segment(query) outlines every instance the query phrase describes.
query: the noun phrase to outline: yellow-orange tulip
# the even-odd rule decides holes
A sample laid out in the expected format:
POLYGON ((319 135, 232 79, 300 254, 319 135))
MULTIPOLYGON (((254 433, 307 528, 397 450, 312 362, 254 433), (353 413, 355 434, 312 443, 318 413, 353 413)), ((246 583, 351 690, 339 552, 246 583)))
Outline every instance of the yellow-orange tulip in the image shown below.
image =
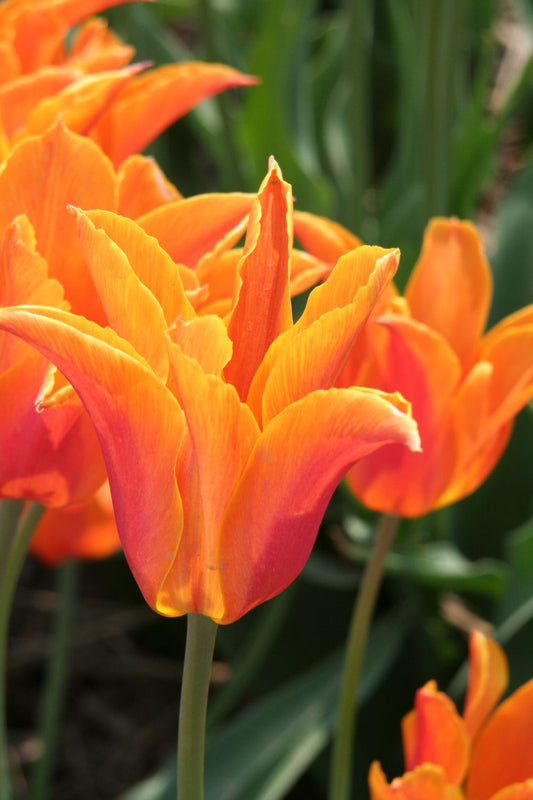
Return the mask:
POLYGON ((303 315, 293 324, 290 301, 290 264, 292 248, 292 198, 276 164, 272 165, 252 208, 244 249, 235 277, 232 308, 227 317, 197 314, 166 251, 136 223, 106 211, 77 212, 77 223, 82 248, 111 329, 60 310, 45 307, 5 309, 0 313, 1 326, 31 343, 58 366, 79 394, 97 430, 108 471, 118 528, 126 556, 147 602, 164 616, 196 612, 227 624, 284 589, 300 572, 311 550, 322 515, 335 486, 349 466, 384 443, 394 441, 415 448, 419 445, 416 427, 402 398, 357 388, 331 388, 373 306, 396 271, 398 251, 362 246, 340 259, 325 282, 312 292, 303 315))
POLYGON ((94 138, 117 166, 127 157, 141 151, 167 127, 203 100, 229 88, 254 84, 256 80, 224 65, 193 62, 169 65, 144 73, 145 65, 127 65, 134 52, 109 31, 102 20, 91 20, 80 27, 67 46, 70 28, 86 17, 125 0, 8 0, 0 5, 0 160, 21 139, 44 132, 60 118, 70 129, 94 138))
POLYGON ((378 762, 372 764, 369 779, 372 800, 483 800, 533 800, 533 679, 522 686, 495 709, 496 704, 505 690, 508 680, 507 663, 503 652, 497 643, 480 633, 472 633, 470 639, 470 677, 463 715, 459 715, 452 701, 431 682, 417 692, 414 710, 405 717, 402 725, 406 774, 388 783, 378 762))
POLYGON ((404 298, 392 294, 366 328, 365 335, 354 350, 339 385, 357 383, 387 391, 398 390, 410 401, 420 429, 422 453, 413 453, 394 445, 383 448, 350 471, 347 484, 366 506, 376 510, 414 517, 459 500, 475 490, 486 478, 500 457, 508 441, 514 417, 533 395, 533 306, 526 307, 500 322, 483 336, 491 299, 492 286, 490 272, 478 233, 472 224, 454 219, 435 219, 428 226, 421 255, 407 286, 404 298))

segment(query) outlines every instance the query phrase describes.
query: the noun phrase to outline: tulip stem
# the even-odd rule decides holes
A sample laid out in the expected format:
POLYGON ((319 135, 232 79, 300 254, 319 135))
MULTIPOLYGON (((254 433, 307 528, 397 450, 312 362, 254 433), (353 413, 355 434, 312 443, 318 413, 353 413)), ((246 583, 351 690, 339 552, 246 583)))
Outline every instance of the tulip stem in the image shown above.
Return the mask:
POLYGON ((24 501, 14 500, 2 500, 0 515, 0 538, 2 542, 2 559, 0 563, 0 800, 12 800, 9 764, 6 709, 6 686, 8 633, 11 608, 17 583, 27 552, 29 544, 36 526, 44 509, 38 504, 32 503, 24 513, 24 501))
POLYGON ((54 766, 59 723, 63 707, 67 682, 67 672, 79 572, 79 561, 70 561, 61 565, 56 571, 58 591, 58 607, 54 622, 53 642, 48 662, 39 728, 43 751, 35 766, 31 784, 31 800, 45 800, 49 795, 49 786, 54 766))
POLYGON ((395 515, 383 514, 378 523, 371 555, 364 572, 354 608, 348 633, 338 707, 337 728, 333 744, 332 765, 330 777, 329 800, 349 800, 351 793, 353 752, 356 722, 357 702, 357 690, 370 624, 379 590, 386 559, 401 519, 395 515))
POLYGON ((202 615, 190 613, 187 620, 187 634, 181 691, 178 738, 178 751, 177 794, 178 800, 204 800, 204 764, 206 713, 211 670, 217 626, 211 619, 202 615))

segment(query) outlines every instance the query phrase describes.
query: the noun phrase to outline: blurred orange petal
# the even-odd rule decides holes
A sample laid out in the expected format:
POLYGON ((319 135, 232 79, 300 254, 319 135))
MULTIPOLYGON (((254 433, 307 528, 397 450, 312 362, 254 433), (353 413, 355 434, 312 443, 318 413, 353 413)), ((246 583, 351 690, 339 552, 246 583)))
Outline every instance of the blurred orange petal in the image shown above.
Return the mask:
POLYGON ((138 155, 133 155, 122 162, 117 172, 118 188, 118 213, 123 216, 135 219, 164 204, 181 199, 181 195, 176 188, 167 179, 155 161, 151 158, 138 155))
POLYGON ((294 236, 308 253, 329 265, 331 269, 341 256, 361 245, 362 241, 341 225, 326 218, 305 212, 294 211, 294 236))
POLYGON ((438 766, 431 764, 424 764, 398 778, 394 779, 391 784, 387 783, 385 776, 378 762, 373 762, 369 774, 369 784, 371 800, 463 800, 463 795, 457 787, 449 785, 443 770, 438 766))
POLYGON ((497 642, 476 631, 470 634, 469 643, 469 679, 463 715, 466 730, 471 739, 474 739, 486 719, 504 692, 508 682, 508 671, 507 660, 503 651, 497 642))
POLYGON ((109 486, 106 482, 97 492, 84 502, 70 505, 55 509, 47 509, 40 520, 31 542, 30 552, 40 560, 51 566, 73 559, 105 558, 121 548, 114 518, 109 486))
POLYGON ((402 721, 402 732, 404 744, 405 767, 409 771, 426 763, 436 764, 442 767, 450 784, 460 785, 467 772, 470 752, 469 739, 462 720, 453 703, 444 693, 437 691, 435 682, 431 681, 416 692, 414 709, 402 721))
POLYGON ((472 224, 454 219, 435 218, 428 224, 421 254, 408 283, 405 294, 414 318, 439 332, 450 344, 465 367, 469 367, 476 351, 478 341, 484 330, 489 310, 492 292, 492 282, 490 268, 486 260, 478 232, 472 224))
POLYGON ((466 787, 466 792, 469 800, 489 800, 497 792, 507 786, 533 779, 533 679, 518 689, 498 707, 480 732, 474 746, 466 787))

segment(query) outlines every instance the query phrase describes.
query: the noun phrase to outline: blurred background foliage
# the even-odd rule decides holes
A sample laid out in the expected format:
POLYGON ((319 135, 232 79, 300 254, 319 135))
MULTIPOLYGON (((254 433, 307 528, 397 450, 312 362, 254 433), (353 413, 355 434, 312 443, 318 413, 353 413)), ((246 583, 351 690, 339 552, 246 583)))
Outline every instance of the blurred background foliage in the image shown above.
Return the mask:
MULTIPOLYGON (((268 156, 273 153, 293 186, 297 208, 332 217, 369 242, 402 248, 399 284, 403 286, 419 252, 423 230, 430 216, 455 214, 475 220, 483 233, 494 274, 495 291, 491 323, 533 300, 533 0, 322 0, 175 0, 122 6, 108 13, 113 28, 137 49, 137 57, 160 63, 188 59, 221 61, 260 77, 261 85, 206 101, 162 136, 150 149, 183 194, 215 190, 256 190, 266 170, 268 156)), ((414 690, 433 677, 459 701, 464 690, 465 631, 475 622, 494 632, 509 653, 512 688, 533 675, 533 424, 531 408, 519 416, 510 446, 493 474, 471 498, 425 518, 403 523, 388 564, 365 667, 355 758, 357 798, 367 797, 366 776, 371 759, 380 759, 389 777, 401 772, 400 718, 412 706, 414 690)), ((311 559, 300 579, 284 594, 218 633, 207 756, 207 800, 322 800, 325 796, 342 646, 362 566, 368 556, 374 519, 341 486, 332 500, 311 559)), ((182 657, 185 623, 146 616, 121 556, 104 563, 83 566, 86 595, 106 593, 142 614, 142 623, 130 632, 131 659, 142 654, 172 665, 182 657)), ((173 735, 159 751, 159 771, 121 796, 121 800, 165 800, 174 796, 173 735)), ((168 704, 177 705, 177 686, 169 689, 168 704)), ((133 781, 124 773, 124 787, 133 781)))

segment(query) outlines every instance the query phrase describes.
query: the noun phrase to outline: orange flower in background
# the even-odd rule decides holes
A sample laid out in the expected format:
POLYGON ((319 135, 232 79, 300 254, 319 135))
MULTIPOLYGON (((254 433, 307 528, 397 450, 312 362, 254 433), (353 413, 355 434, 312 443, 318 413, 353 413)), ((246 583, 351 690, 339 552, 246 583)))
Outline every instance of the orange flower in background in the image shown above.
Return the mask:
POLYGON ((384 448, 353 468, 348 475, 348 485, 357 497, 370 508, 407 517, 418 516, 456 501, 471 493, 484 481, 499 459, 509 439, 514 417, 533 395, 533 306, 526 307, 500 322, 483 336, 491 300, 492 284, 489 266, 484 255, 479 235, 472 224, 454 219, 435 219, 428 226, 421 255, 402 297, 391 294, 374 315, 343 373, 339 385, 361 384, 386 391, 397 390, 412 404, 421 435, 422 453, 413 453, 394 445, 384 448))
POLYGON ((60 118, 72 130, 95 139, 115 164, 119 164, 128 156, 141 151, 166 128, 203 100, 229 88, 254 84, 257 80, 224 65, 195 62, 167 65, 145 73, 146 64, 126 66, 135 52, 116 37, 101 20, 91 20, 80 26, 67 46, 68 31, 88 16, 125 0, 7 0, 0 8, 0 158, 4 158, 17 141, 44 132, 60 118))
POLYGON ((362 246, 340 259, 323 285, 313 290, 301 319, 293 324, 290 300, 290 266, 292 247, 292 202, 290 189, 273 163, 253 205, 244 248, 234 280, 232 307, 227 317, 196 313, 193 294, 187 294, 166 251, 136 223, 106 211, 78 212, 77 221, 81 245, 112 331, 64 311, 43 307, 0 311, 1 327, 26 339, 57 365, 78 392, 98 432, 108 472, 119 534, 130 567, 148 603, 161 614, 172 616, 195 611, 227 624, 284 589, 300 572, 310 552, 326 505, 337 483, 351 463, 391 440, 415 448, 419 445, 416 427, 402 398, 368 390, 331 388, 370 312, 397 268, 398 251, 362 246))
POLYGON ((508 683, 508 671, 505 655, 497 643, 477 632, 470 635, 470 674, 463 715, 459 715, 452 701, 436 688, 435 682, 431 681, 416 693, 415 708, 403 720, 402 728, 406 773, 388 784, 378 761, 371 765, 369 780, 372 800, 514 800, 533 800, 533 679, 522 686, 495 708, 508 683))

